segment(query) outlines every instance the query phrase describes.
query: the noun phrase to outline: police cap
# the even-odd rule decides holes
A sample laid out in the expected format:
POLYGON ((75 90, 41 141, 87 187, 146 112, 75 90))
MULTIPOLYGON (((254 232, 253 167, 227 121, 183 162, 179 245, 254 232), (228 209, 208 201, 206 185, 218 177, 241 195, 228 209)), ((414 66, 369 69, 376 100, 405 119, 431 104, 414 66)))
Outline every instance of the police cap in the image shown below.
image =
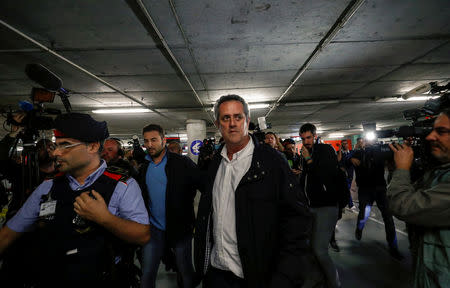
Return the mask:
POLYGON ((57 116, 54 122, 55 131, 54 132, 56 138, 71 138, 76 139, 83 142, 93 142, 102 141, 109 137, 109 131, 108 133, 107 123, 104 121, 100 122, 93 119, 90 115, 81 113, 65 113, 57 116))

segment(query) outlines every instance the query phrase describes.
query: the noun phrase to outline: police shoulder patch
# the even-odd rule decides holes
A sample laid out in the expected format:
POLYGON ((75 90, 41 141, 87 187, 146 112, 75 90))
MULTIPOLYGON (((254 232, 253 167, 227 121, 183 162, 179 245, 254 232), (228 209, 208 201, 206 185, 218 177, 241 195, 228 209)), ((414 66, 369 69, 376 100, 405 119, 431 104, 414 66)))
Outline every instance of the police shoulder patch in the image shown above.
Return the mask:
POLYGON ((104 172, 103 174, 108 177, 117 181, 124 182, 126 182, 130 177, 130 176, 127 170, 121 168, 116 166, 108 166, 104 172))

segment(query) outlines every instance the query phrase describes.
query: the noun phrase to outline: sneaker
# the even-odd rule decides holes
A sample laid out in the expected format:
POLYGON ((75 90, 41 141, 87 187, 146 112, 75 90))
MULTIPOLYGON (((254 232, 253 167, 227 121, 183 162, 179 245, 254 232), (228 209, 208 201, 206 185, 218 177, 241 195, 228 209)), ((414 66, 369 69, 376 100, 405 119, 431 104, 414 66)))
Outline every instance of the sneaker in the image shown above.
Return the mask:
POLYGON ((335 239, 332 239, 329 244, 330 244, 331 248, 336 252, 340 252, 340 249, 335 239))
POLYGON ((357 240, 361 240, 362 236, 362 230, 361 230, 357 228, 356 227, 355 233, 355 237, 357 240))
POLYGON ((394 258, 400 261, 401 261, 405 258, 404 257, 398 249, 399 248, 390 247, 389 250, 390 255, 394 258))

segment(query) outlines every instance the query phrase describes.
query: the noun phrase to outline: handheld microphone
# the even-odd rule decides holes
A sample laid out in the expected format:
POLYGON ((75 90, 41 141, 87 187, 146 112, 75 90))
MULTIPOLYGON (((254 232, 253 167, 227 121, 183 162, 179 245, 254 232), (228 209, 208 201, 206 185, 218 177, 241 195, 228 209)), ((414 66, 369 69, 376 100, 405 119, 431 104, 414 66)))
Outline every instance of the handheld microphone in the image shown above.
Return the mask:
POLYGON ((49 70, 40 64, 27 64, 25 70, 26 75, 32 80, 40 85, 46 89, 52 91, 59 91, 62 86, 62 80, 57 76, 49 70))

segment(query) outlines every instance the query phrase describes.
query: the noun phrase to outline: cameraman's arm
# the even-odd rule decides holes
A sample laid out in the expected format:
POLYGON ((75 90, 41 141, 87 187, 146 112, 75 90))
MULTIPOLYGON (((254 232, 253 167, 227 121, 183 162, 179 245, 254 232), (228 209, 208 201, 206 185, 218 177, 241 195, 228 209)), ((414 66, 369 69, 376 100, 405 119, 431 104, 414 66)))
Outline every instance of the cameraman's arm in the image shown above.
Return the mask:
POLYGON ((0 142, 0 162, 3 162, 8 160, 9 158, 9 152, 10 148, 14 145, 15 139, 16 138, 12 138, 8 133, 0 142))
POLYGON ((450 226, 450 194, 447 192, 450 191, 450 177, 443 175, 442 182, 423 188, 418 187, 417 190, 411 183, 409 168, 410 169, 413 158, 413 153, 412 148, 405 145, 389 144, 394 153, 394 158, 397 168, 394 172, 392 179, 387 191, 388 205, 393 214, 400 219, 412 224, 428 227, 441 227, 450 226))
POLYGON ((422 188, 416 189, 410 182, 410 172, 407 170, 398 169, 394 171, 392 180, 387 190, 387 195, 389 208, 395 216, 404 221, 413 224, 426 227, 433 226, 443 227, 450 226, 450 197, 449 193, 450 189, 450 177, 444 177, 446 181, 427 189, 422 188))
MULTIPOLYGON (((11 132, 4 137, 0 142, 0 161, 5 161, 9 159, 9 152, 10 148, 14 145, 15 139, 20 131, 24 128, 13 124, 11 126, 11 132)), ((26 115, 25 113, 20 113, 16 114, 12 117, 15 122, 20 123, 21 123, 26 115)))

